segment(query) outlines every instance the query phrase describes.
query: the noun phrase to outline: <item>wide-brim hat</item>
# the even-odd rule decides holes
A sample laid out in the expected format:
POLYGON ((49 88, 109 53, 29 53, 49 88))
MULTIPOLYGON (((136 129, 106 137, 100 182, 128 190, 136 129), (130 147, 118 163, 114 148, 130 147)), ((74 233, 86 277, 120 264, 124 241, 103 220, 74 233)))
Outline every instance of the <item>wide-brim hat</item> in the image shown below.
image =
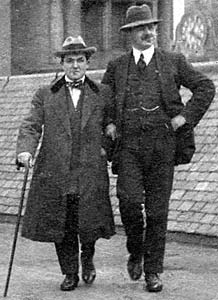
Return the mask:
POLYGON ((161 20, 153 18, 152 15, 149 5, 144 4, 139 6, 135 5, 129 7, 126 13, 125 25, 123 25, 120 29, 120 31, 127 31, 135 27, 148 24, 156 24, 160 22, 161 20))
POLYGON ((71 54, 76 54, 83 53, 87 55, 89 57, 97 51, 96 47, 87 47, 82 37, 80 36, 74 37, 70 36, 65 39, 65 40, 60 51, 55 52, 55 56, 60 57, 71 54))

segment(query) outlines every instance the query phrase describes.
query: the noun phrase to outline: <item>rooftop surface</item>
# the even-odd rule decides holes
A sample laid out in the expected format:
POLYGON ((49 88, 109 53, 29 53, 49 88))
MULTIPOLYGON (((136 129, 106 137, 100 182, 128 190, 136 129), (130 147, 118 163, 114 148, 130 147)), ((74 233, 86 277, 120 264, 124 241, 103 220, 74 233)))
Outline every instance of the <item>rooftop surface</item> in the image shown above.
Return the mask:
MULTIPOLYGON (((169 231, 184 232, 218 237, 218 129, 218 96, 216 95, 208 111, 195 129, 196 147, 196 152, 190 164, 178 166, 175 170, 174 183, 170 204, 169 220, 168 227, 169 231)), ((23 175, 22 171, 17 171, 15 167, 15 151, 18 128, 23 118, 27 113, 30 106, 31 99, 34 92, 40 86, 49 83, 55 79, 56 74, 53 73, 49 74, 45 74, 5 77, 0 77, 0 181, 0 220, 8 220, 13 216, 17 214, 22 184, 23 179, 23 175)), ((116 224, 120 225, 120 219, 118 205, 118 201, 116 197, 116 177, 110 173, 111 191, 111 199, 115 216, 116 224)), ((214 82, 218 87, 218 79, 217 72, 209 71, 207 74, 214 82)), ((103 71, 90 71, 90 77, 98 80, 101 78, 103 71)), ((187 90, 182 89, 183 100, 186 102, 190 95, 187 90)))

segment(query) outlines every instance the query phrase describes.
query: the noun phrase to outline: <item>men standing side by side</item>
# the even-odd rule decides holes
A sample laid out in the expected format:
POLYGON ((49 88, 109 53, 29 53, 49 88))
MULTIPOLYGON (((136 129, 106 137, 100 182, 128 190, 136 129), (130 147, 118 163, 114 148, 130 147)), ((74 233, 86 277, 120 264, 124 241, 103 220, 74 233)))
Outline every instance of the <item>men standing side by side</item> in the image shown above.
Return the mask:
MULTIPOLYGON (((132 47, 131 51, 110 62, 103 77, 102 83, 110 85, 114 96, 114 104, 116 112, 115 124, 117 128, 117 144, 115 156, 116 160, 116 171, 118 175, 117 184, 117 192, 122 222, 124 226, 127 238, 127 249, 130 254, 127 265, 128 272, 132 280, 139 280, 143 271, 148 292, 158 292, 162 290, 163 285, 159 275, 163 272, 163 266, 169 202, 172 187, 175 161, 181 162, 176 156, 176 134, 182 129, 187 128, 191 130, 196 126, 208 108, 215 94, 215 89, 212 81, 191 66, 182 54, 167 52, 155 47, 156 43, 157 25, 161 20, 153 18, 149 7, 145 4, 140 6, 134 5, 127 10, 125 24, 120 29, 129 35, 132 47), (192 92, 191 98, 184 107, 179 91, 181 85, 187 88, 192 92), (143 205, 144 204, 146 216, 146 228, 144 233, 143 205)), ((115 165, 115 161, 112 161, 112 170, 115 165)), ((112 131, 114 125, 110 125, 112 131)))
POLYGON ((109 180, 107 170, 107 156, 104 147, 104 134, 105 130, 112 119, 110 107, 110 89, 104 85, 95 83, 86 75, 91 55, 96 52, 96 47, 87 47, 81 36, 77 37, 69 37, 64 41, 62 49, 55 54, 60 58, 64 74, 56 83, 40 88, 34 95, 29 113, 22 123, 19 131, 17 143, 17 163, 28 167, 32 166, 32 162, 42 135, 41 147, 35 162, 33 172, 22 229, 22 236, 35 241, 48 242, 54 242, 61 270, 65 277, 61 285, 61 290, 66 291, 74 290, 77 286, 79 281, 79 240, 81 245, 82 280, 89 285, 95 280, 96 272, 93 260, 96 240, 100 238, 109 239, 115 232, 114 222, 109 195, 109 180))

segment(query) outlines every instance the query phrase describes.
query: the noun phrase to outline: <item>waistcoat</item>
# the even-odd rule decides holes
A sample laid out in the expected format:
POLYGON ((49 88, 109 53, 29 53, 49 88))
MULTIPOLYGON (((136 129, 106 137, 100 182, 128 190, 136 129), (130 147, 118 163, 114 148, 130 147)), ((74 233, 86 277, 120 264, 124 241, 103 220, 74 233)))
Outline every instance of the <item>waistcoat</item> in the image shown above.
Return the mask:
POLYGON ((82 110, 84 94, 84 92, 82 89, 81 94, 75 110, 68 87, 67 89, 66 87, 66 97, 67 101, 70 120, 71 131, 72 141, 72 150, 70 164, 70 174, 71 172, 70 179, 70 188, 69 193, 73 194, 79 192, 78 181, 79 183, 80 161, 80 148, 81 144, 80 142, 81 124, 82 110))
POLYGON ((141 129, 145 129, 148 126, 156 127, 163 124, 167 122, 168 118, 162 106, 160 85, 157 72, 155 55, 154 54, 150 62, 146 67, 144 71, 139 70, 138 66, 135 64, 134 57, 131 57, 128 72, 128 78, 127 82, 126 95, 124 105, 124 117, 123 119, 124 131, 128 132, 131 134, 140 133, 141 129))

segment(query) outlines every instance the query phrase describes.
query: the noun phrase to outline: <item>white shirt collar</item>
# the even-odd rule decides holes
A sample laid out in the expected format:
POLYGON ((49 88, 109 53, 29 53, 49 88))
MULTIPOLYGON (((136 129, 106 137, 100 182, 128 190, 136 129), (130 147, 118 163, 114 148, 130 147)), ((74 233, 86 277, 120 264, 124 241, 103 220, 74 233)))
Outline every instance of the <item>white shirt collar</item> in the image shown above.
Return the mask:
POLYGON ((154 45, 153 45, 147 49, 143 51, 141 51, 133 47, 133 54, 135 61, 136 65, 137 64, 140 58, 141 53, 143 53, 144 57, 144 60, 147 66, 151 60, 154 53, 154 45))
MULTIPOLYGON (((68 82, 73 82, 73 80, 71 80, 66 74, 65 77, 65 81, 68 82)), ((85 74, 83 77, 78 80, 82 80, 83 83, 85 79, 85 74)))

